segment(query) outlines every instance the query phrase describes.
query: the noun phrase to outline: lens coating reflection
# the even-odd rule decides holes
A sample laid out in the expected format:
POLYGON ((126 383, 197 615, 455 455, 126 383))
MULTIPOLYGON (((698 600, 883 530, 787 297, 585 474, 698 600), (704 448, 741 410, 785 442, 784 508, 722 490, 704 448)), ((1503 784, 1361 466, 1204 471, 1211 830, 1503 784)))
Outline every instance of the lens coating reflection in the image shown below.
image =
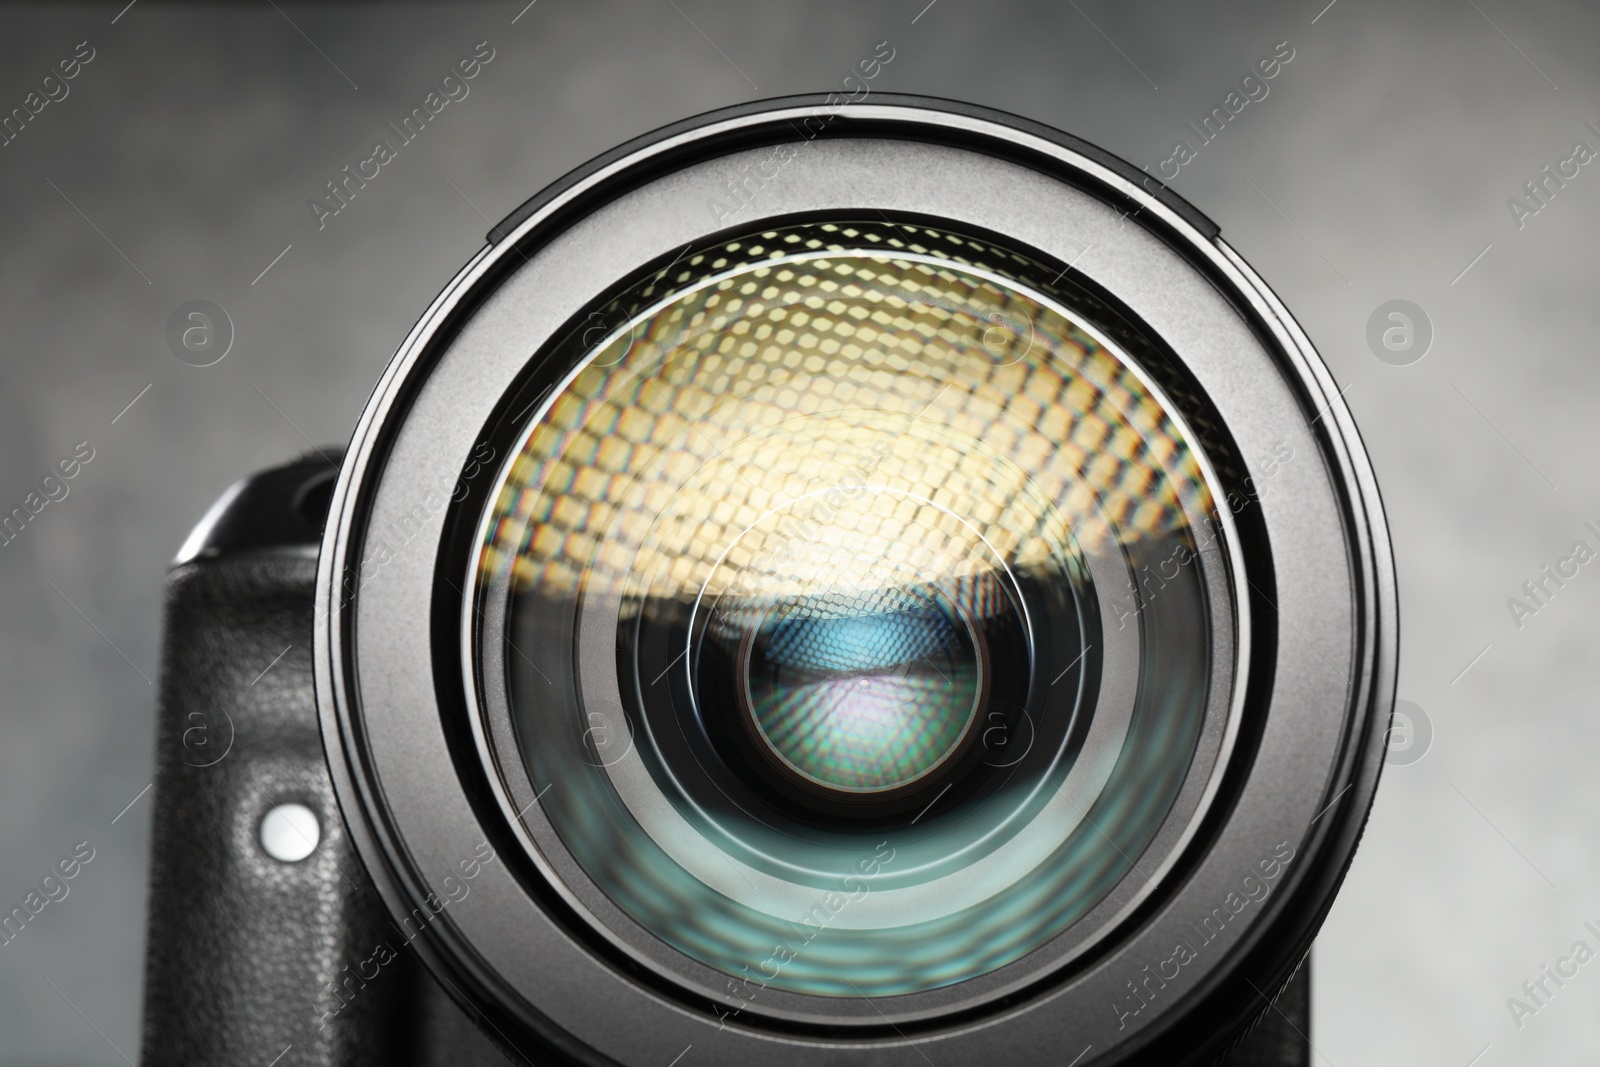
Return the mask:
POLYGON ((651 936, 746 986, 839 998, 917 993, 988 975, 1063 935, 1127 876, 1167 816, 1195 752, 1216 662, 1200 549, 1216 541, 1210 491, 1192 447, 1154 388, 1088 326, 1042 292, 1052 271, 978 241, 910 225, 808 223, 719 244, 640 279, 601 309, 619 327, 596 347, 581 327, 547 358, 576 368, 538 409, 487 517, 477 595, 506 598, 507 631, 477 638, 504 653, 504 678, 525 765, 544 793, 539 811, 596 890, 651 936), (626 752, 597 759, 599 721, 628 723, 626 752))

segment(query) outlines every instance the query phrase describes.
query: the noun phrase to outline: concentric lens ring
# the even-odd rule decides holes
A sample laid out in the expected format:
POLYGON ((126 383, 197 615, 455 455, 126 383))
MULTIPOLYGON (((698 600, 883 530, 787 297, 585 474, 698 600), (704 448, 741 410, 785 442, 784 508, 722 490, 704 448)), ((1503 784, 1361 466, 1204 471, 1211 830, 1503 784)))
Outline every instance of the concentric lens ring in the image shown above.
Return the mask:
MULTIPOLYGON (((523 717, 524 752, 536 777, 569 781, 572 800, 550 801, 565 845, 633 919, 696 959, 734 975, 879 843, 895 854, 767 985, 820 996, 897 994, 970 980, 1022 956, 1069 926, 1121 879, 1160 824, 1188 768, 1219 662, 1200 568, 1178 568, 1157 605, 1139 588, 1141 559, 1211 540, 1207 482, 1170 409, 1137 370, 1069 312, 992 271, 924 253, 851 249, 871 228, 821 225, 774 232, 726 246, 747 262, 668 288, 589 351, 535 417, 523 447, 525 466, 496 532, 522 531, 514 563, 513 645, 526 649, 575 647, 577 706, 630 719, 637 749, 580 783, 550 761, 550 723, 523 717), (1033 737, 1020 761, 987 760, 972 741, 1027 729, 1033 737), (947 671, 918 669, 906 632, 948 643, 947 671), (871 475, 826 486, 843 448, 871 475), (830 519, 808 525, 787 512, 822 494, 830 519), (573 612, 575 646, 539 634, 561 613, 573 612), (1085 749, 1086 739, 1124 723, 1124 748, 1085 749), (892 705, 861 690, 838 692, 840 679, 919 699, 892 705), (675 926, 669 912, 689 906, 701 928, 675 926), (1032 435, 1019 438, 1012 419, 1031 409, 1032 435), (1034 450, 1058 418, 1067 438, 1034 450), (583 502, 576 489, 586 479, 607 496, 583 502), (569 535, 553 540, 555 529, 599 508, 569 535), (1079 685, 1053 689, 1076 666, 1079 685), (813 233, 846 243, 823 251, 813 233)), ((547 660, 540 677, 571 669, 547 660)))

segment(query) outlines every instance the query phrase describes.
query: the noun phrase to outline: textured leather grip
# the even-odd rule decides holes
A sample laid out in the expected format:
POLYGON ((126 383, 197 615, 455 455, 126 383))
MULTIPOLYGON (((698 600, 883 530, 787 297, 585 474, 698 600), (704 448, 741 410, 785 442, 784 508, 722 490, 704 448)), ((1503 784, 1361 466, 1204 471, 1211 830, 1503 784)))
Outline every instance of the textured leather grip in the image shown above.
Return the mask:
MULTIPOLYGON (((292 1067, 505 1062, 442 994, 394 928, 350 842, 333 796, 320 737, 311 676, 315 545, 242 545, 223 539, 189 549, 168 576, 165 638, 158 712, 142 1058, 145 1065, 243 1065, 292 1067), (293 863, 271 858, 260 844, 260 825, 267 812, 283 803, 300 803, 315 813, 321 838, 311 855, 293 863)), ((231 517, 237 525, 239 507, 288 507, 305 496, 250 500, 235 487, 231 517)))
POLYGON ((146 1064, 270 1064, 358 1065, 397 1062, 397 1028, 380 1024, 398 1016, 417 963, 402 957, 375 971, 366 961, 394 934, 344 833, 325 770, 311 682, 311 596, 316 562, 311 559, 264 555, 206 560, 177 567, 170 575, 157 742, 143 1054, 146 1064), (301 803, 315 812, 322 838, 310 856, 295 864, 272 859, 259 844, 260 821, 276 804, 301 803))

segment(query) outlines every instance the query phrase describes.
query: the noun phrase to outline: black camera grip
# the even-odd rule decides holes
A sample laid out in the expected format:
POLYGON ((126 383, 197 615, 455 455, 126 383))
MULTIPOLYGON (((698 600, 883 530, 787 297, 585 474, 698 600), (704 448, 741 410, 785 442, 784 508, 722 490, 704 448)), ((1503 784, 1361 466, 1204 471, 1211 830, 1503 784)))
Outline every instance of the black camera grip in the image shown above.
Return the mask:
POLYGON ((148 1065, 221 1064, 334 1067, 405 1063, 504 1063, 399 939, 347 835, 333 795, 320 737, 311 672, 317 500, 305 490, 329 483, 329 466, 319 458, 261 474, 231 491, 207 519, 168 576, 165 639, 158 713, 142 1059, 148 1065), (286 802, 303 805, 314 813, 321 836, 310 856, 293 863, 274 858, 261 845, 260 825, 266 813, 286 802))

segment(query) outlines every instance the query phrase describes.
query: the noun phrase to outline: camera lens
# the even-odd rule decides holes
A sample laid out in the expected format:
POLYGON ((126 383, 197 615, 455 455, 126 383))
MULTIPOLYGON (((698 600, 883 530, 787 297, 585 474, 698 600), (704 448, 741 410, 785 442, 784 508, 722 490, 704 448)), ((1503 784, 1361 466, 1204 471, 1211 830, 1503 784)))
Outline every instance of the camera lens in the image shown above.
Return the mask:
POLYGON ((1012 965, 1083 918, 1129 873, 1171 815, 1185 779, 1219 757, 1199 742, 1207 711, 1224 718, 1240 651, 1225 517, 1183 415, 1045 264, 994 240, 917 221, 859 218, 775 227, 690 249, 586 310, 552 357, 566 372, 533 408, 484 520, 476 600, 489 623, 476 626, 481 684, 503 679, 520 750, 553 838, 583 872, 572 891, 616 906, 632 922, 607 928, 624 942, 640 931, 731 979, 762 969, 765 990, 844 998, 912 994, 957 985, 1012 965))
POLYGON ((745 105, 655 132, 578 170, 512 214, 421 320, 372 398, 334 491, 319 569, 318 697, 331 772, 351 834, 386 904, 448 990, 507 1048, 534 1062, 645 1065, 684 1056, 719 1067, 938 1062, 1214 1063, 1298 968, 1353 854, 1382 763, 1395 660, 1394 583, 1377 489, 1336 386, 1287 312, 1205 218, 1137 169, 1056 131, 966 105, 876 95, 856 104, 810 98, 745 105))

